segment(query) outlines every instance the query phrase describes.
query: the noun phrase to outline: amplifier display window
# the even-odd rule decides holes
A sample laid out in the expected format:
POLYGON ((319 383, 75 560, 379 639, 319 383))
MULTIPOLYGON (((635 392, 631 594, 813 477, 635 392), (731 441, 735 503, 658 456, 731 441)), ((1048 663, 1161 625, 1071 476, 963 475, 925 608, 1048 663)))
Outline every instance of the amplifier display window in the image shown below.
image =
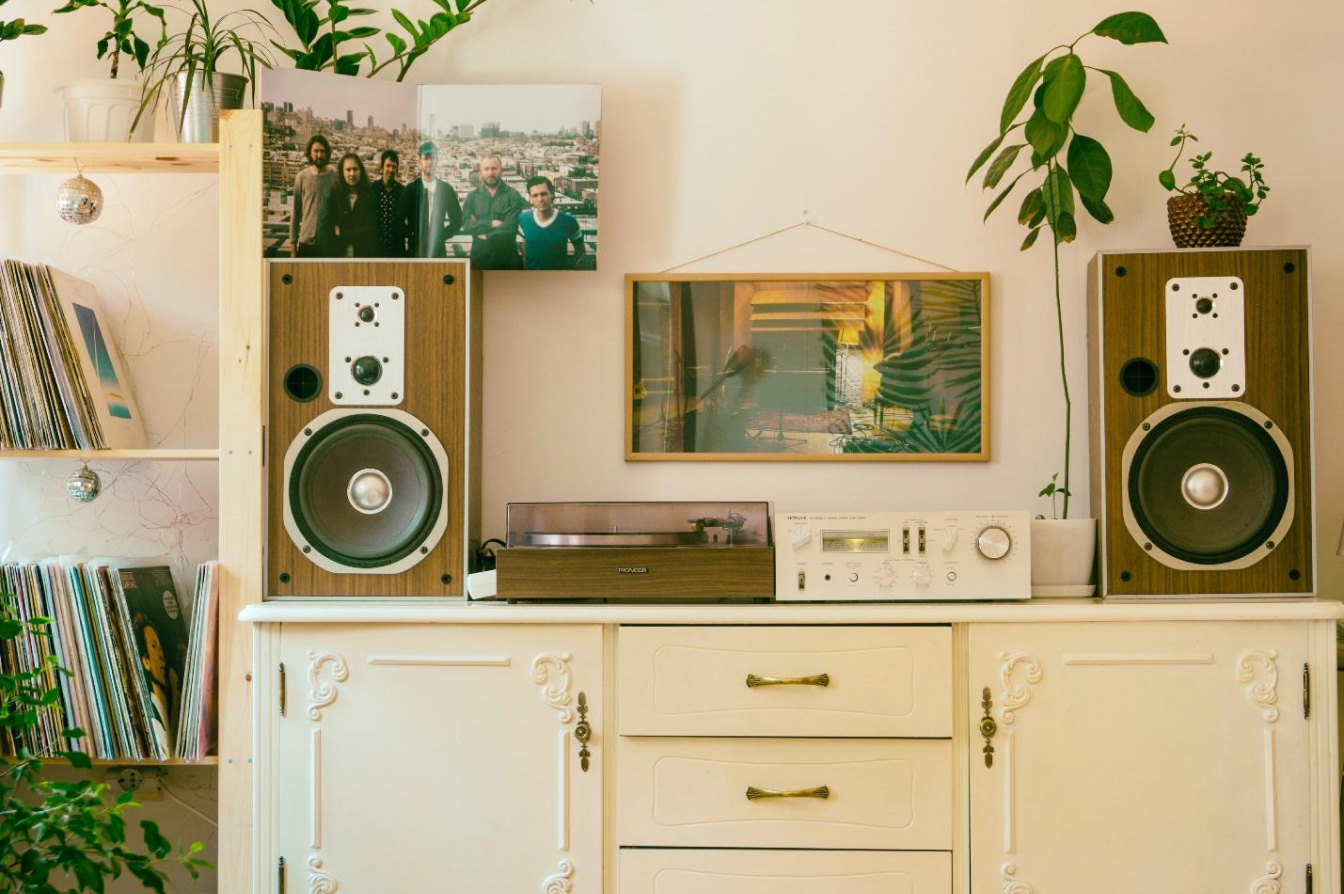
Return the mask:
POLYGON ((890 536, 888 531, 823 531, 822 536, 822 551, 826 553, 884 553, 890 550, 890 536))

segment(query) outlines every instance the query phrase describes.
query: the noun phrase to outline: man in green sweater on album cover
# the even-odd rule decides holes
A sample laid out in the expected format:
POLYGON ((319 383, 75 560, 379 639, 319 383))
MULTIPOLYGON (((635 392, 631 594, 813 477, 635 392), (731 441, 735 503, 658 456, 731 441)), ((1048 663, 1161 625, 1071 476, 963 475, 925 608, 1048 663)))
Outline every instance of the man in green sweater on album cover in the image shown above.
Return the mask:
POLYGON ((502 160, 498 155, 490 154, 482 157, 479 162, 480 184, 467 197, 463 207, 463 232, 472 235, 471 260, 483 269, 518 269, 521 265, 516 245, 519 216, 528 205, 519 193, 502 180, 502 160))

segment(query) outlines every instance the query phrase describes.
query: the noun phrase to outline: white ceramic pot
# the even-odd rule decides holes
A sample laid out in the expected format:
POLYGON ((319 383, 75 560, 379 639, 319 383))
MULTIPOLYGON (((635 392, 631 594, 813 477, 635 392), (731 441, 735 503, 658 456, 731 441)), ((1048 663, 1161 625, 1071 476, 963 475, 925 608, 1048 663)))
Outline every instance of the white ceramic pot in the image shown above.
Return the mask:
POLYGON ((1032 597, 1091 597, 1095 592, 1093 577, 1095 559, 1097 520, 1093 518, 1080 519, 1033 519, 1031 525, 1032 597))
POLYGON ((82 142, 148 142, 152 140, 154 124, 152 115, 146 114, 134 133, 130 131, 141 102, 141 84, 133 78, 93 79, 74 82, 59 88, 64 110, 66 141, 82 142))

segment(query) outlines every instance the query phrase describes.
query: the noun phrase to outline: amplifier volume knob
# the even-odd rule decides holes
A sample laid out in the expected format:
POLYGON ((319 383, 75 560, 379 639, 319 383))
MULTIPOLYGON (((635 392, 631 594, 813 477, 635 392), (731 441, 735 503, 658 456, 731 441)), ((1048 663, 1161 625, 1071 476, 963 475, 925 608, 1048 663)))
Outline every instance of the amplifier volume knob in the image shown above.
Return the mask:
POLYGON ((989 526, 980 532, 976 543, 977 549, 982 556, 991 560, 999 560, 1008 554, 1012 546, 1012 539, 1007 530, 999 526, 989 526))
POLYGON ((913 581, 915 585, 922 588, 930 585, 932 581, 932 573, 928 565, 922 563, 917 565, 912 574, 913 581))
POLYGON ((894 572, 889 564, 885 563, 878 569, 876 580, 877 585, 883 587, 891 586, 894 582, 895 578, 894 572))

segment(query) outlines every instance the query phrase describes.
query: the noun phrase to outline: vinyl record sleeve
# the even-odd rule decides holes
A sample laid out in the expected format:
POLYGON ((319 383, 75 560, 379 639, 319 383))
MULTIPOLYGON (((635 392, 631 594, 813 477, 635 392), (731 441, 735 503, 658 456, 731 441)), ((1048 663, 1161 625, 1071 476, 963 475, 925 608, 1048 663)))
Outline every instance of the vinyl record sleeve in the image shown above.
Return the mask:
POLYGON ((147 447, 147 441, 142 418, 134 397, 124 363, 113 339, 99 302, 96 288, 92 284, 50 267, 50 278, 72 337, 83 377, 93 398, 93 406, 106 448, 131 449, 147 447))

